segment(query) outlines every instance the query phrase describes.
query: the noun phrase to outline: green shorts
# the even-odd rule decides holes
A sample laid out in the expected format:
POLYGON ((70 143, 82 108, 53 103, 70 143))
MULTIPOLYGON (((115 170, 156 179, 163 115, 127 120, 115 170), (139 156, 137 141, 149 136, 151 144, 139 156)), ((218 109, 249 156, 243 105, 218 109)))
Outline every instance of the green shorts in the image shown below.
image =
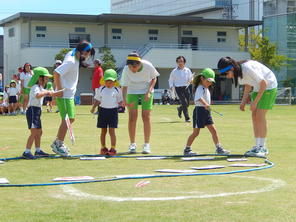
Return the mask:
POLYGON ((127 107, 130 109, 138 109, 139 99, 141 99, 142 109, 143 110, 152 110, 153 104, 153 93, 151 93, 150 99, 147 101, 144 100, 145 96, 145 94, 127 94, 127 99, 126 97, 127 103, 128 104, 133 104, 133 106, 131 107, 127 107))
POLYGON ((24 86, 23 91, 25 95, 29 95, 30 93, 30 88, 25 88, 24 86))
MULTIPOLYGON (((277 94, 277 88, 275 88, 270 90, 265 90, 262 96, 257 105, 257 108, 260 109, 264 109, 271 110, 275 102, 277 94)), ((258 94, 258 92, 253 92, 251 95, 251 100, 254 101, 258 94)))
POLYGON ((19 103, 23 104, 24 100, 24 96, 21 94, 19 97, 19 103))
POLYGON ((56 103, 58 107, 60 115, 62 119, 65 119, 67 113, 70 119, 75 119, 75 106, 74 99, 58 98, 56 98, 56 103))

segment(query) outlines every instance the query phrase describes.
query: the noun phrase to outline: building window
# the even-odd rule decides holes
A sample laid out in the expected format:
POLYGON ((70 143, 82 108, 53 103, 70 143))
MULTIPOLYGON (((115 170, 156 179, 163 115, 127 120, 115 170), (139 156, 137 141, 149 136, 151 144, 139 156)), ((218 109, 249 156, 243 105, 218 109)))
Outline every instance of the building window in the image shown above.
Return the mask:
POLYGON ((77 44, 82 41, 85 40, 89 42, 90 42, 90 35, 88 34, 69 34, 69 40, 70 48, 72 48, 76 47, 77 44))
POLYGON ((149 41, 157 41, 158 39, 158 37, 156 36, 149 36, 149 41))
POLYGON ((10 28, 8 31, 9 38, 10 37, 14 37, 15 35, 14 28, 10 28))
POLYGON ((158 39, 158 30, 154 29, 149 29, 148 32, 148 37, 149 41, 157 41, 158 39))
POLYGON ((117 28, 113 28, 112 30, 112 34, 122 34, 122 29, 117 28))
POLYGON ((112 31, 112 39, 115 40, 121 40, 122 38, 122 29, 117 28, 113 28, 112 31))
POLYGON ((36 37, 39 38, 45 38, 47 36, 44 34, 38 34, 40 33, 36 34, 36 37))
POLYGON ((226 42, 226 40, 227 32, 223 31, 218 31, 217 34, 217 41, 218 43, 222 43, 226 42))
POLYGON ((36 26, 35 29, 37 31, 41 31, 46 32, 47 28, 46 26, 36 26))
POLYGON ((192 31, 190 30, 183 30, 183 35, 188 35, 192 36, 192 31))
POLYGON ((112 38, 114 40, 121 40, 121 36, 119 35, 115 36, 117 35, 113 35, 112 38))
POLYGON ((86 28, 84 27, 75 27, 75 32, 86 32, 86 28))
POLYGON ((153 35, 158 35, 158 30, 154 29, 149 29, 148 32, 148 34, 153 35))

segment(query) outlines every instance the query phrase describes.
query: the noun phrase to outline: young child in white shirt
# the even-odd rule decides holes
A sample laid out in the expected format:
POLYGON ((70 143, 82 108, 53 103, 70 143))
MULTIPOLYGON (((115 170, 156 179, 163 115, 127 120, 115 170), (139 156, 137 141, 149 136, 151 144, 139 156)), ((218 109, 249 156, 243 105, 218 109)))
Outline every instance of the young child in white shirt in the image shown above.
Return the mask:
POLYGON ((17 96, 19 95, 19 91, 16 87, 16 82, 13 80, 11 80, 9 89, 7 90, 9 105, 9 113, 12 115, 16 115, 16 112, 15 111, 17 107, 17 99, 18 101, 17 96))
POLYGON ((118 108, 122 103, 123 100, 122 95, 120 88, 114 86, 115 82, 117 79, 117 75, 116 71, 112 69, 107 69, 104 74, 105 86, 101 86, 100 88, 97 88, 95 92, 94 103, 90 112, 94 113, 95 109, 98 105, 100 106, 97 125, 98 128, 101 128, 101 133, 100 138, 101 142, 101 146, 100 155, 108 155, 113 156, 117 154, 116 147, 116 137, 115 130, 118 126, 118 108), (109 127, 109 132, 111 143, 111 147, 109 151, 106 147, 106 135, 109 127))
POLYGON ((54 95, 53 91, 49 91, 44 89, 49 77, 53 77, 49 73, 47 69, 42 67, 38 67, 34 69, 34 76, 29 80, 28 86, 31 87, 29 98, 28 108, 26 114, 27 121, 29 130, 30 129, 31 133, 27 140, 26 148, 22 156, 26 159, 34 159, 38 156, 47 156, 50 155, 42 151, 40 147, 41 141, 42 130, 41 119, 41 115, 42 111, 41 109, 43 102, 43 97, 48 95, 52 96, 54 95), (31 148, 34 141, 36 150, 35 155, 31 154, 31 148))
POLYGON ((197 76, 195 77, 193 81, 195 92, 194 103, 195 101, 195 108, 193 112, 193 130, 192 134, 188 137, 187 141, 186 146, 183 152, 184 156, 191 156, 197 154, 191 150, 191 146, 196 137, 198 136, 201 128, 207 127, 211 134, 216 149, 216 153, 219 154, 226 155, 230 153, 221 146, 217 132, 213 122, 210 110, 211 98, 210 92, 208 88, 215 82, 215 73, 211 68, 206 68, 197 76))

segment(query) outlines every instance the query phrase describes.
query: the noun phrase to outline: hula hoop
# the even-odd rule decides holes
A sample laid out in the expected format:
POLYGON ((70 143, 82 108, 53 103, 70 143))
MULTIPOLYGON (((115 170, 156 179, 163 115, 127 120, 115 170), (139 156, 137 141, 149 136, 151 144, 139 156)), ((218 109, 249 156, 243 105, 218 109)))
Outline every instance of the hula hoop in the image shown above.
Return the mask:
MULTIPOLYGON (((176 174, 155 175, 133 176, 129 176, 117 178, 116 177, 108 179, 97 179, 86 181, 79 181, 63 182, 41 183, 14 184, 0 184, 0 188, 3 187, 27 187, 50 186, 66 185, 75 184, 84 184, 88 183, 107 182, 123 180, 141 179, 154 178, 174 177, 195 176, 223 175, 241 173, 256 171, 267 169, 273 167, 275 164, 263 157, 254 157, 257 158, 265 159, 265 163, 269 165, 261 167, 240 170, 236 170, 223 172, 201 173, 176 174)), ((229 157, 244 157, 244 155, 238 154, 227 155, 209 154, 200 154, 194 156, 206 156, 229 157)), ((161 157, 176 158, 185 157, 182 155, 173 155, 169 156, 159 155, 150 155, 144 157, 161 157)), ((103 156, 101 155, 73 155, 66 158, 73 158, 73 159, 83 157, 92 157, 103 156)), ((106 156, 112 158, 135 158, 142 157, 144 156, 106 156)), ((2 161, 21 160, 25 158, 20 157, 14 157, 12 158, 1 158, 2 161)), ((40 158, 54 158, 52 159, 61 158, 65 158, 60 156, 51 156, 47 157, 37 157, 40 158)))

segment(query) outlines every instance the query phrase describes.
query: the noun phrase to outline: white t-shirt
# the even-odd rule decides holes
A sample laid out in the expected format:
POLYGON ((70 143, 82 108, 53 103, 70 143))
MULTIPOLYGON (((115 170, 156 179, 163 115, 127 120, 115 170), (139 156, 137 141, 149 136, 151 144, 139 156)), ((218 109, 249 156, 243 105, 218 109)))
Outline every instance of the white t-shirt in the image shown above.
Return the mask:
POLYGON ((26 88, 30 88, 28 86, 28 84, 33 75, 30 73, 29 73, 25 72, 27 73, 23 72, 20 74, 20 80, 23 80, 24 81, 24 85, 22 85, 26 88))
POLYGON ((19 90, 17 88, 11 87, 7 90, 9 91, 7 92, 9 96, 16 96, 19 92, 19 90))
POLYGON ((204 104, 199 101, 199 99, 203 98, 210 106, 211 102, 211 97, 209 89, 203 86, 204 85, 199 85, 196 90, 195 92, 194 103, 195 101, 195 106, 199 106, 200 108, 200 106, 204 107, 204 104))
POLYGON ((264 80, 268 83, 267 84, 266 90, 277 88, 278 85, 277 80, 274 74, 269 68, 262 64, 256 61, 252 60, 246 62, 241 65, 242 69, 243 78, 238 78, 238 80, 239 84, 244 85, 246 84, 251 86, 255 89, 253 89, 254 93, 259 91, 260 83, 263 79, 264 80))
POLYGON ((193 77, 193 75, 190 69, 186 67, 185 67, 182 69, 178 68, 180 67, 175 67, 177 68, 173 69, 171 73, 168 82, 169 80, 169 84, 170 88, 175 87, 188 86, 188 85, 191 81, 193 77))
POLYGON ((119 104, 117 104, 123 100, 122 93, 121 89, 116 87, 109 88, 105 86, 101 86, 100 88, 96 88, 95 93, 94 99, 100 101, 100 107, 105 108, 116 108, 120 105, 119 104))
POLYGON ((143 66, 141 71, 134 73, 129 69, 127 65, 124 68, 122 74, 121 81, 120 79, 121 86, 126 86, 127 88, 127 93, 130 94, 146 94, 149 88, 150 83, 152 79, 156 78, 159 74, 152 64, 148 61, 144 60, 142 60, 142 66, 143 66))
POLYGON ((61 87, 65 89, 63 92, 63 98, 68 98, 66 99, 74 98, 78 81, 79 75, 79 60, 76 59, 74 54, 72 57, 72 51, 71 51, 67 53, 63 62, 62 65, 58 66, 55 70, 56 72, 60 74, 61 86, 61 87))
POLYGON ((28 106, 31 106, 42 107, 43 102, 43 98, 45 97, 38 98, 40 99, 36 98, 36 96, 37 94, 42 92, 43 90, 44 92, 44 88, 36 84, 32 86, 30 91, 29 98, 29 102, 28 106))

